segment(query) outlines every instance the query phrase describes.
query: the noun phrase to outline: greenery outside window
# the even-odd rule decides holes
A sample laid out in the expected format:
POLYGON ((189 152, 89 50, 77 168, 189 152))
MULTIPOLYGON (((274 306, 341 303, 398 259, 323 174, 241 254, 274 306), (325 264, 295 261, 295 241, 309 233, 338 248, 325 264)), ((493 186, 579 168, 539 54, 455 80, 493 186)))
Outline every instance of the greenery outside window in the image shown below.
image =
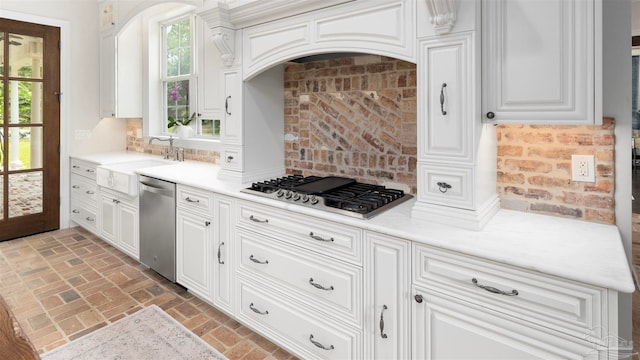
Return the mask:
POLYGON ((196 87, 195 88, 196 78, 193 69, 193 62, 194 56, 193 45, 192 16, 187 16, 162 25, 163 53, 163 73, 161 77, 163 90, 164 127, 170 132, 174 128, 167 128, 169 117, 173 118, 179 123, 187 125, 191 117, 191 113, 195 111, 196 104, 191 101, 197 99, 195 95, 196 87))

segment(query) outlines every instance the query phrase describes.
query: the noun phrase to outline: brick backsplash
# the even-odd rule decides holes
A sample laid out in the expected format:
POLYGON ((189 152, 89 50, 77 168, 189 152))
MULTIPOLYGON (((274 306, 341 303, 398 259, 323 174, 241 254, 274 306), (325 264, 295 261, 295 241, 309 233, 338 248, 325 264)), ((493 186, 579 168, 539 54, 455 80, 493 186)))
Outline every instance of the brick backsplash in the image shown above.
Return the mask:
POLYGON ((363 182, 399 186, 412 193, 416 193, 416 64, 382 56, 364 55, 288 65, 285 70, 285 165, 287 173, 310 175, 338 175, 351 177, 363 182))
POLYGON ((548 126, 526 125, 498 125, 497 130, 498 153, 497 160, 497 189, 503 208, 554 215, 610 224, 615 222, 614 201, 614 119, 604 117, 602 126, 548 126), (596 163, 596 183, 576 182, 571 180, 571 154, 595 155, 596 163))
MULTIPOLYGON (((284 78, 285 98, 284 110, 285 148, 285 165, 287 173, 319 176, 336 175, 351 177, 363 182, 399 187, 415 195, 417 189, 416 170, 417 154, 416 101, 416 64, 382 56, 364 55, 287 65, 284 78)), ((601 126, 497 125, 497 191, 503 208, 606 223, 615 223, 614 200, 614 120, 606 117, 601 126), (596 159, 596 183, 575 182, 571 180, 571 154, 593 154, 596 159)), ((127 150, 160 155, 165 145, 156 144, 150 145, 136 135, 142 127, 141 119, 129 119, 127 125, 127 150)), ((185 148, 185 159, 219 163, 219 153, 185 148)))
MULTIPOLYGON (((157 155, 161 155, 163 150, 169 146, 158 143, 149 144, 142 138, 137 136, 139 129, 141 131, 143 126, 142 119, 132 118, 127 120, 127 128, 126 132, 127 140, 127 150, 132 151, 157 155)), ((192 149, 185 147, 185 160, 192 160, 212 163, 217 164, 220 157, 218 152, 214 151, 192 149)))

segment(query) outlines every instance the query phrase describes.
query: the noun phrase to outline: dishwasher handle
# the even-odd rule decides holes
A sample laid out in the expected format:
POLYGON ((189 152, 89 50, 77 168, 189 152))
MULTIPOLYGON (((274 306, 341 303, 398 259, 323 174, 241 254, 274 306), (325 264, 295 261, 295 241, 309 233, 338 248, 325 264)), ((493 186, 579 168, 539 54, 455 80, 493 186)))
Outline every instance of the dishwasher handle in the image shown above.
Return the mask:
POLYGON ((171 190, 158 187, 151 185, 151 184, 140 181, 140 189, 146 191, 154 193, 165 196, 172 197, 174 196, 174 190, 171 190))

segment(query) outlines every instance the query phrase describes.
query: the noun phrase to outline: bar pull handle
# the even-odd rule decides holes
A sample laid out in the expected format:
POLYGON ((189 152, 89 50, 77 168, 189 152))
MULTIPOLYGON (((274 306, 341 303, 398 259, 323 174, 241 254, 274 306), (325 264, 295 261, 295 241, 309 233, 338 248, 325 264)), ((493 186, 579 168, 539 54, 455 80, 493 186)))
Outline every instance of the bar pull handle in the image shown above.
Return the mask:
POLYGON ((385 305, 383 305, 380 317, 380 325, 379 323, 380 328, 381 336, 383 339, 387 339, 388 338, 387 334, 384 333, 384 316, 383 318, 384 311, 388 309, 389 308, 385 305))
POLYGON ((249 258, 252 262, 259 264, 267 264, 269 263, 268 260, 266 260, 262 261, 254 257, 252 253, 249 258))
POLYGON ((506 292, 497 288, 489 286, 479 284, 477 279, 476 278, 472 278, 472 283, 476 286, 485 290, 492 293, 508 296, 516 296, 520 293, 516 290, 515 289, 510 292, 506 292))
POLYGON ((309 233, 309 237, 313 238, 315 240, 325 242, 334 242, 334 238, 332 237, 328 239, 324 238, 320 236, 315 235, 313 234, 315 233, 311 232, 309 233))
POLYGON ((261 315, 267 315, 269 314, 268 310, 262 311, 256 308, 255 308, 253 303, 250 303, 249 308, 254 312, 261 315))
POLYGON ((444 82, 441 87, 440 97, 440 101, 441 111, 442 115, 447 115, 447 112, 444 110, 445 96, 444 90, 447 86, 446 82, 445 84, 444 82))
POLYGON ((259 223, 268 223, 268 219, 262 220, 257 218, 252 215, 249 218, 251 221, 259 223))
POLYGON ((231 96, 230 95, 226 97, 225 102, 225 111, 227 115, 231 115, 231 112, 229 112, 229 99, 231 99, 231 96))
POLYGON ((325 287, 322 285, 315 282, 314 282, 313 278, 310 278, 309 280, 309 284, 320 290, 330 291, 334 290, 334 286, 325 287))
POLYGON ((221 242, 219 245, 217 253, 218 262, 219 264, 223 264, 226 263, 222 260, 221 259, 221 248, 224 244, 224 242, 221 242))
POLYGON ((328 347, 325 346, 317 341, 314 340, 314 338, 313 334, 310 334, 309 340, 312 344, 321 349, 326 350, 333 350, 335 346, 331 345, 328 347))

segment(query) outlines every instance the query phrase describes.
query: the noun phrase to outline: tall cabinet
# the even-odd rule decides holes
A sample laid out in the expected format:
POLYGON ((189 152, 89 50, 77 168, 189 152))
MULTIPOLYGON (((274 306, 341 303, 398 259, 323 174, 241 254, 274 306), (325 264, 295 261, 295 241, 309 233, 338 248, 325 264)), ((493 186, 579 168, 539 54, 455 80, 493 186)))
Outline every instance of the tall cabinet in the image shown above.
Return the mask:
POLYGON ((472 229, 481 229, 499 208, 499 201, 495 190, 496 172, 495 155, 496 149, 495 128, 482 125, 480 114, 480 40, 479 36, 480 2, 466 2, 458 9, 453 1, 448 1, 450 8, 428 8, 432 13, 432 19, 451 18, 460 17, 460 22, 434 28, 430 34, 427 28, 419 28, 418 53, 418 149, 417 177, 418 187, 417 201, 413 209, 413 216, 472 229))

